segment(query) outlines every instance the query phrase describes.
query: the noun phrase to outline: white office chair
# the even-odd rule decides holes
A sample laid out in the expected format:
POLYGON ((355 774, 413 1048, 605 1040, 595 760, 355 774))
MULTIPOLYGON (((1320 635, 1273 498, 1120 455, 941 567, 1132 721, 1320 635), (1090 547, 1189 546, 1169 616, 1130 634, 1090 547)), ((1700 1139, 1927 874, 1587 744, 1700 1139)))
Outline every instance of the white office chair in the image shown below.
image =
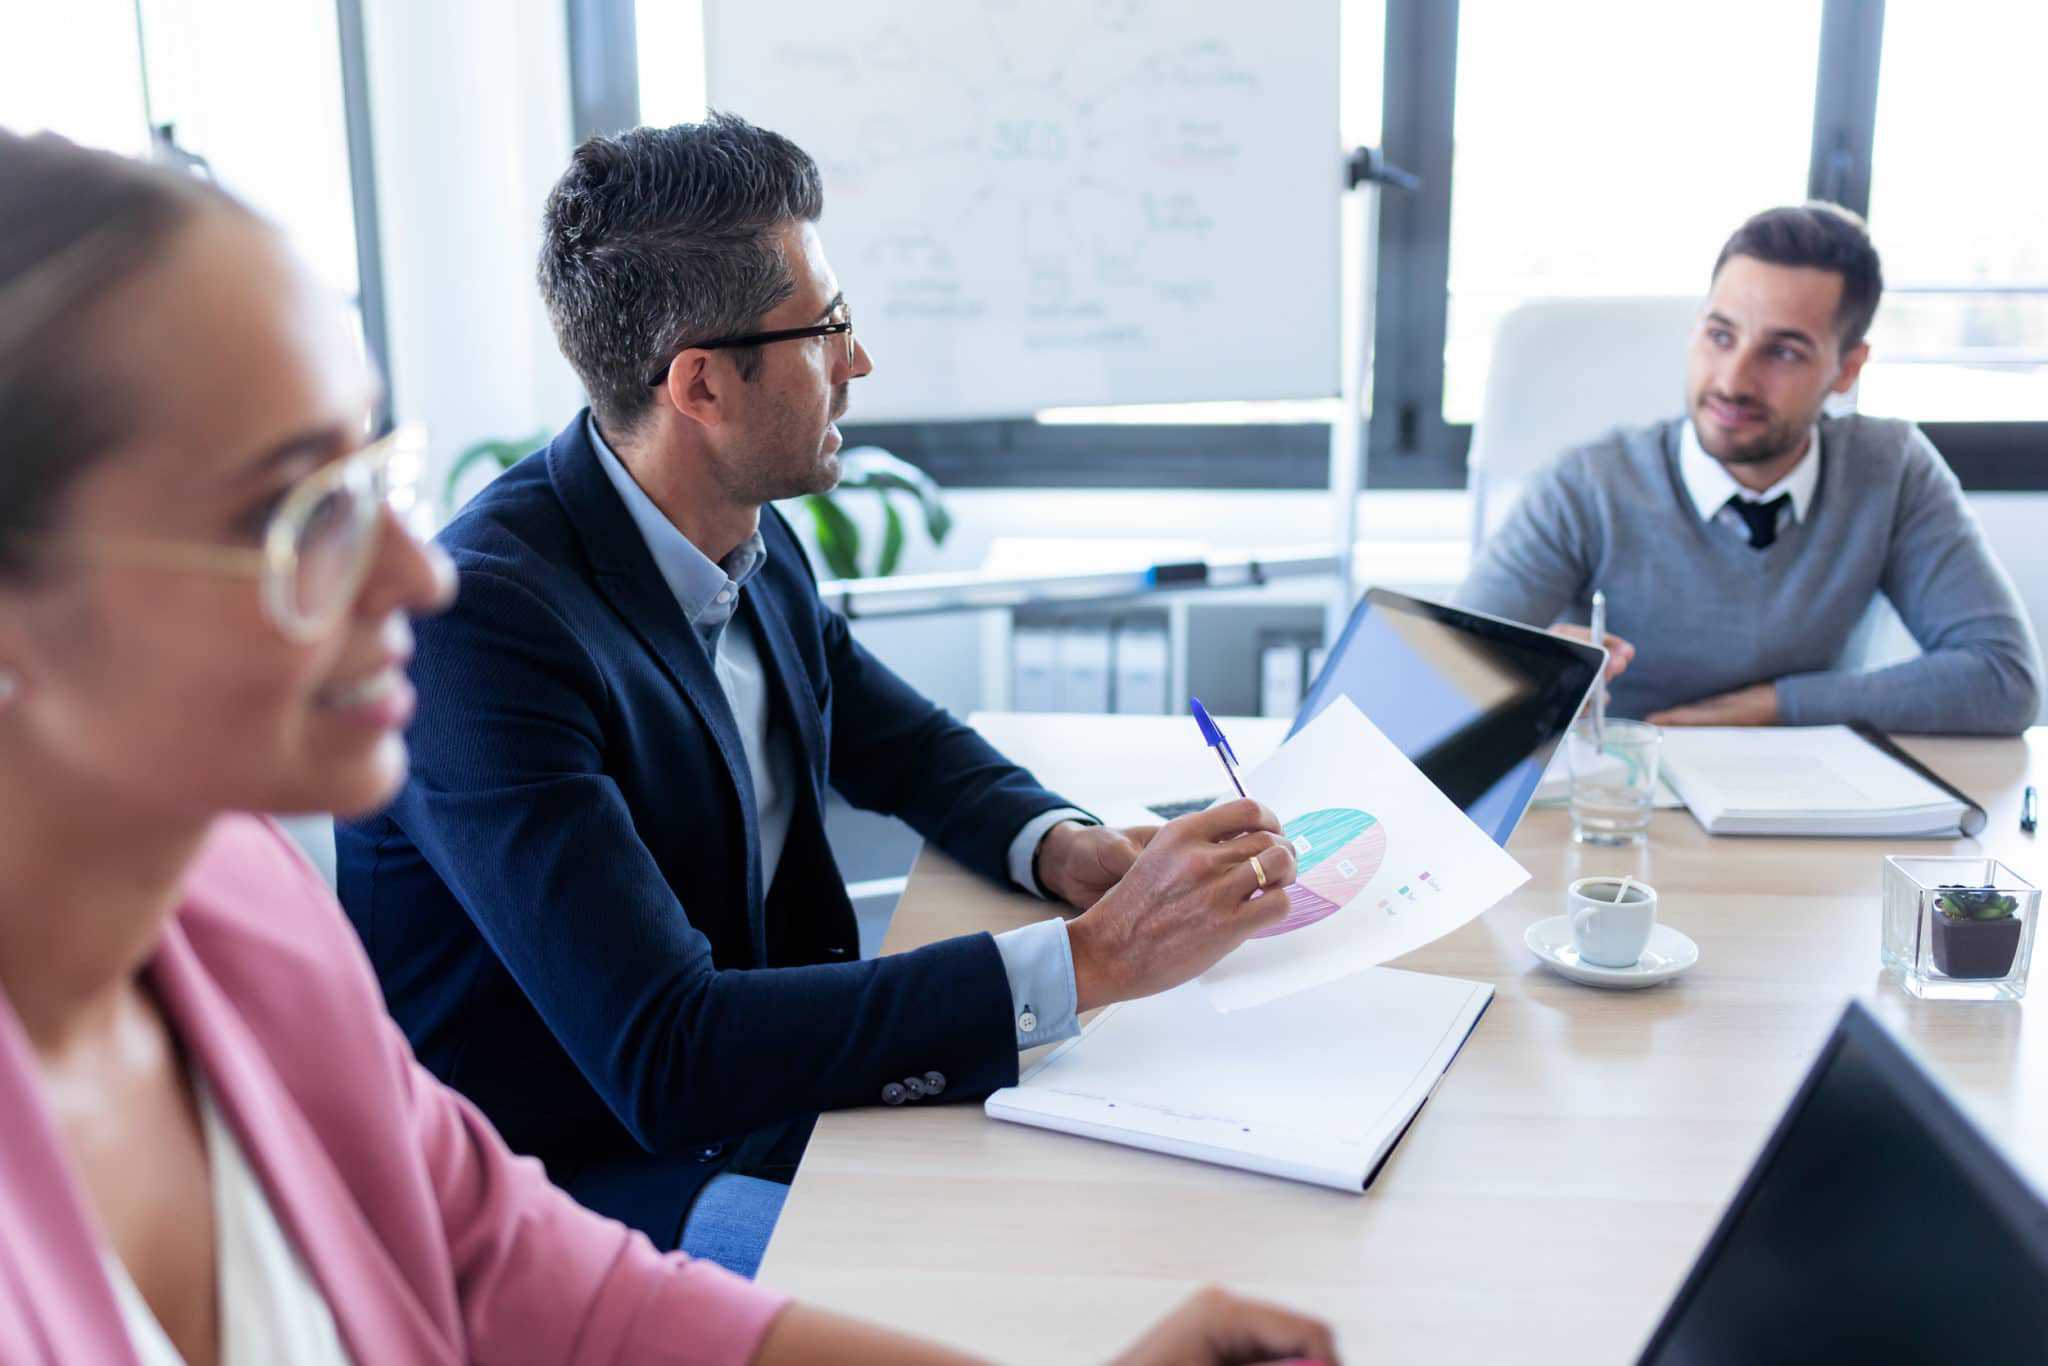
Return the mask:
POLYGON ((1515 308, 1502 320, 1496 333, 1482 407, 1468 455, 1472 550, 1476 555, 1487 534, 1505 518, 1522 483, 1554 458, 1619 426, 1637 425, 1680 414, 1683 408, 1685 349, 1701 303, 1695 296, 1537 299, 1515 308))

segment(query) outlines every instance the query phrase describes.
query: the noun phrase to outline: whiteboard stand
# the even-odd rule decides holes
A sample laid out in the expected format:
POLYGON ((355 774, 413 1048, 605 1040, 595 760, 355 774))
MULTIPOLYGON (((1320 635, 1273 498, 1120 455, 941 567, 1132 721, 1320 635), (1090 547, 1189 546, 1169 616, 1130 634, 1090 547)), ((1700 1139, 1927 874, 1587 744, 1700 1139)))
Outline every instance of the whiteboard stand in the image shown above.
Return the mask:
POLYGON ((1344 322, 1350 329, 1357 363, 1344 369, 1341 386, 1342 407, 1331 433, 1330 490, 1336 513, 1336 587, 1326 624, 1325 645, 1335 646, 1358 595, 1355 567, 1359 499, 1365 471, 1367 418, 1362 401, 1372 373, 1376 317, 1376 262, 1380 196, 1385 185, 1409 192, 1420 187, 1420 178, 1386 161, 1377 149, 1359 147, 1347 159, 1347 190, 1363 194, 1364 209, 1362 270, 1356 303, 1345 310, 1344 322))

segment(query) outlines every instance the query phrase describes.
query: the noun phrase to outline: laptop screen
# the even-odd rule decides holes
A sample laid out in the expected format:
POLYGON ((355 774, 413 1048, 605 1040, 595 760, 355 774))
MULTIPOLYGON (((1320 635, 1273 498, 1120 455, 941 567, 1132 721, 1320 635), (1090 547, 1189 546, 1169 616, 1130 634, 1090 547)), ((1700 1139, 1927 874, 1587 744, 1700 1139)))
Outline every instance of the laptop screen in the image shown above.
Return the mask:
POLYGON ((1862 1009, 1853 1005, 1641 1359, 1662 1366, 1733 1362, 2048 1362, 2048 1208, 1862 1009))
POLYGON ((1340 695, 1348 696, 1378 728, 1481 828, 1504 846, 1515 830, 1557 744, 1579 709, 1600 666, 1601 652, 1530 628, 1375 588, 1362 599, 1303 702, 1293 729, 1298 731, 1340 695))

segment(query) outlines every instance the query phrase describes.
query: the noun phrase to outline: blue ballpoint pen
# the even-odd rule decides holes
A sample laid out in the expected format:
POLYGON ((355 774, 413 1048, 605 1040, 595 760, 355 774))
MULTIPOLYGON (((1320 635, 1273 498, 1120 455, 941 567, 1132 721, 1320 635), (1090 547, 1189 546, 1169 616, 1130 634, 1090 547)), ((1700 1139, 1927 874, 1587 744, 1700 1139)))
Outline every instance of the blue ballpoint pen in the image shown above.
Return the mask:
POLYGON ((1191 711, 1207 744, 1215 750, 1240 798, 1247 796, 1237 773, 1237 759, 1229 743, 1201 703, 1198 698, 1191 697, 1191 711))

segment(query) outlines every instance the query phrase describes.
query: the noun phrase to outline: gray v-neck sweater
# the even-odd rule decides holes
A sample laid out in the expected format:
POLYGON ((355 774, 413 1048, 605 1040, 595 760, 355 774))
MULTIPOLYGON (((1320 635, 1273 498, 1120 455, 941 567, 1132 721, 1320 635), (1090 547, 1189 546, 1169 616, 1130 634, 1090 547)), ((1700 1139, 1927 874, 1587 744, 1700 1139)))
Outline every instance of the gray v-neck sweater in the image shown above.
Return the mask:
POLYGON ((1822 420, 1819 484, 1805 518, 1784 523, 1774 544, 1757 551, 1738 530, 1699 517, 1679 473, 1680 420, 1620 432, 1570 452, 1533 479, 1502 528, 1487 542, 1457 597, 1460 604, 1531 624, 1586 623, 1592 589, 1607 593, 1610 632, 1634 643, 1639 653, 1609 694, 1615 714, 1635 717, 1775 679, 1782 722, 1794 725, 1864 720, 1885 729, 1912 732, 2012 733, 2032 723, 2041 704, 2041 664, 2037 643, 2011 581, 1994 558, 1953 474, 1923 433, 1909 422, 1858 416, 1822 420), (1889 599, 1924 653, 1913 660, 1869 672, 1845 666, 1843 653, 1878 593, 1889 599))

